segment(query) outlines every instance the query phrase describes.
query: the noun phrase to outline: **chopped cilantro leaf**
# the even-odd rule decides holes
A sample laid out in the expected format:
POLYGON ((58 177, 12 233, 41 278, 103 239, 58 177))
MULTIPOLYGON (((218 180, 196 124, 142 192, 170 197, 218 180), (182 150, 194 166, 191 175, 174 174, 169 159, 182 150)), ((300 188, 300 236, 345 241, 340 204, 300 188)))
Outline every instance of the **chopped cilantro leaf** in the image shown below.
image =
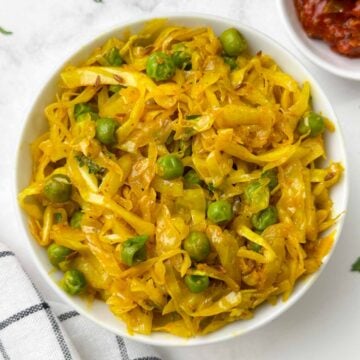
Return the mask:
POLYGON ((78 162, 79 166, 82 167, 86 165, 88 168, 89 175, 90 174, 100 175, 104 174, 104 173, 106 169, 102 167, 97 164, 91 159, 82 154, 78 154, 80 155, 76 155, 75 158, 78 162))
POLYGON ((86 157, 82 154, 78 155, 76 155, 75 158, 78 162, 79 166, 82 167, 85 165, 85 159, 86 157))

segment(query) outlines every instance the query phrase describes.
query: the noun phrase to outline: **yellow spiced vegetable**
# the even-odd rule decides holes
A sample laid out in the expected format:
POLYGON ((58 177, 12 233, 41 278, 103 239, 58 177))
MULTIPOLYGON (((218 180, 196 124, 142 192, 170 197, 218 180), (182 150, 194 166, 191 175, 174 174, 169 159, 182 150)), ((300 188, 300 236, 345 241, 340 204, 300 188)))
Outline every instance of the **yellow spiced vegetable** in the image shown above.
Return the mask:
POLYGON ((130 333, 148 334, 156 330, 187 337, 209 333, 233 321, 251 318, 256 307, 265 301, 273 302, 279 295, 286 301, 298 279, 317 270, 332 244, 333 234, 322 235, 335 223, 329 189, 338 182, 343 170, 340 163, 332 163, 324 168, 317 166, 317 160, 325 157, 323 132, 334 130, 331 122, 312 110, 309 83, 299 84, 289 75, 283 72, 269 56, 260 52, 254 56, 247 53, 245 39, 236 29, 230 29, 220 38, 208 27, 190 28, 170 25, 164 20, 156 20, 147 24, 143 30, 122 40, 112 37, 84 62, 63 69, 57 99, 44 110, 50 128, 32 144, 33 172, 31 183, 19 195, 20 204, 28 216, 30 229, 37 242, 47 249, 51 263, 65 273, 60 285, 69 293, 101 299, 108 304, 112 312, 126 323, 130 333))

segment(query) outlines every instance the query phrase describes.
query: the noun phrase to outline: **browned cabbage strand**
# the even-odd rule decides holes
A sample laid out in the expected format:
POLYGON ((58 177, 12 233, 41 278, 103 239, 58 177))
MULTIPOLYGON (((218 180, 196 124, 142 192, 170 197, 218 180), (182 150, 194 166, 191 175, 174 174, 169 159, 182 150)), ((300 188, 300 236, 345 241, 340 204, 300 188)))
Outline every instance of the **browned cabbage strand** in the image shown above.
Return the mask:
MULTIPOLYGON (((304 114, 311 110, 310 84, 306 82, 300 86, 290 75, 283 72, 269 56, 259 52, 254 56, 244 54, 236 58, 237 69, 232 70, 223 60, 221 43, 210 27, 190 28, 170 25, 164 20, 151 21, 139 34, 125 36, 123 40, 111 38, 82 64, 66 67, 61 74, 61 84, 56 100, 44 110, 50 128, 32 144, 33 172, 31 183, 19 196, 20 204, 28 215, 31 233, 43 248, 55 243, 74 250, 61 269, 77 269, 85 275, 88 284, 86 297, 103 299, 114 314, 125 322, 130 333, 149 334, 153 331, 163 331, 186 337, 212 332, 233 321, 252 318, 255 308, 264 302, 275 303, 278 295, 287 300, 299 278, 316 271, 333 244, 333 234, 321 235, 335 223, 329 189, 338 181, 342 171, 342 164, 332 163, 326 168, 319 168, 315 160, 325 158, 324 136, 298 135, 297 125, 304 114), (171 80, 156 82, 146 75, 146 63, 150 54, 159 50, 169 54, 179 42, 191 55, 191 69, 177 69, 171 80), (166 181, 157 174, 157 158, 168 153, 177 154, 187 171, 192 167, 203 181, 199 185, 185 186, 183 177, 166 181), (117 143, 112 146, 103 145, 96 139, 95 122, 90 113, 80 122, 75 121, 74 106, 81 103, 88 103, 100 117, 115 119, 119 126, 116 131, 117 143), (44 183, 53 174, 66 174, 72 182, 72 199, 63 203, 50 202, 43 194, 44 183), (203 262, 194 262, 182 245, 191 230, 205 232, 211 243, 211 252, 203 262), (132 266, 125 265, 121 259, 122 243, 137 235, 148 235, 145 260, 132 266), (209 202, 223 198, 231 203, 234 213, 232 221, 218 226, 207 219, 206 210, 209 202), (261 232, 253 228, 250 217, 271 205, 277 208, 278 221, 261 232), (208 275, 210 286, 202 292, 192 293, 184 283, 184 277, 190 274, 208 275), (120 66, 107 66, 106 55, 113 48, 118 48, 124 63, 120 66), (261 175, 268 169, 276 169, 278 184, 269 192, 269 178, 261 175), (80 209, 83 213, 80 229, 69 225, 72 213, 80 209), (258 186, 253 202, 246 198, 245 190, 257 180, 258 186), (111 85, 122 85, 121 89, 115 93, 109 90, 111 85)), ((334 131, 333 125, 326 119, 326 130, 334 131)))

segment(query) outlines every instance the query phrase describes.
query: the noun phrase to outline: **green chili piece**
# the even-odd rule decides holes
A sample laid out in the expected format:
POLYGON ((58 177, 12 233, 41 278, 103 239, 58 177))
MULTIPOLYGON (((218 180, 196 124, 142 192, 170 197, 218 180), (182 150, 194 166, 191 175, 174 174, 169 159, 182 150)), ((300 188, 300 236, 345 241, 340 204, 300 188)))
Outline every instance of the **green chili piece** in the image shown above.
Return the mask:
POLYGON ((208 288, 210 281, 208 276, 204 275, 186 275, 184 279, 184 281, 189 290, 193 293, 198 293, 202 292, 208 288))
POLYGON ((121 258, 122 262, 129 266, 131 266, 146 259, 146 248, 145 244, 148 239, 148 235, 142 235, 127 239, 124 243, 122 247, 121 258))

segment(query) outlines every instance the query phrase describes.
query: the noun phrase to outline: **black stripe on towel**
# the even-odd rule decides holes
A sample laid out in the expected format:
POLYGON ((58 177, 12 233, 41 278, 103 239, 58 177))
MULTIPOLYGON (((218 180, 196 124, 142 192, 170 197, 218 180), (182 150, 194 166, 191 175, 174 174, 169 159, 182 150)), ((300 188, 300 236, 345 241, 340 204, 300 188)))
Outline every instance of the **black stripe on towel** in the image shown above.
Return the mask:
MULTIPOLYGON (((49 306, 45 309, 46 314, 51 326, 62 353, 65 360, 71 360, 73 359, 60 327, 59 328, 59 323, 58 323, 49 306)), ((39 298, 39 299, 43 300, 43 297, 34 284, 31 280, 29 276, 28 277, 35 291, 39 298)))
POLYGON ((126 346, 123 339, 119 336, 116 336, 116 340, 118 345, 121 357, 122 360, 130 360, 127 350, 126 346))
POLYGON ((59 315, 58 317, 59 321, 63 322, 64 321, 74 317, 79 316, 79 313, 75 311, 70 311, 59 315))
POLYGON ((50 307, 49 306, 46 302, 42 302, 42 303, 35 305, 32 306, 13 315, 7 319, 1 322, 0 323, 0 330, 2 330, 8 326, 30 315, 40 311, 44 309, 48 309, 50 307))
POLYGON ((10 360, 10 358, 6 351, 4 346, 2 342, 1 341, 0 339, 0 353, 2 356, 4 360, 10 360))
POLYGON ((54 333, 63 354, 65 360, 71 360, 72 356, 68 347, 58 323, 50 308, 46 309, 46 314, 49 320, 54 333))
POLYGON ((15 254, 11 251, 3 251, 1 252, 0 253, 0 258, 10 256, 15 256, 15 254))

